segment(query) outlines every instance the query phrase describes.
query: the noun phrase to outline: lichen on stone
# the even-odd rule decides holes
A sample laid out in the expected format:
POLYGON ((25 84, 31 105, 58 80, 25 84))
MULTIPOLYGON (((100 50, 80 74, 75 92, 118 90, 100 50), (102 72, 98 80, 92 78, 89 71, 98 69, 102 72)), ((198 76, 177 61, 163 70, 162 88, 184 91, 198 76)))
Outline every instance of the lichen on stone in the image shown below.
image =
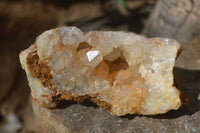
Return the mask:
POLYGON ((78 102, 81 102, 88 99, 103 107, 108 110, 111 114, 121 116, 121 115, 139 113, 137 114, 150 115, 161 114, 173 109, 178 109, 181 105, 180 92, 174 85, 173 70, 175 59, 180 48, 180 44, 176 41, 172 39, 162 38, 148 38, 131 33, 106 31, 92 31, 84 33, 75 27, 61 27, 46 31, 39 36, 34 44, 20 53, 20 60, 23 68, 26 71, 33 98, 41 105, 50 108, 56 107, 58 103, 64 99, 67 100, 74 100, 78 102))

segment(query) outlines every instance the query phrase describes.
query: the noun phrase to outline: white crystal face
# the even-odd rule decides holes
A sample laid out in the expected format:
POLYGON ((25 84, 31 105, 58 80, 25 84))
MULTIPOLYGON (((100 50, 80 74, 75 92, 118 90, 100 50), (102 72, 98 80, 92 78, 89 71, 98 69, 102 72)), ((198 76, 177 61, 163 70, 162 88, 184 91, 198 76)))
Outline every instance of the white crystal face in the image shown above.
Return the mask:
POLYGON ((162 38, 151 38, 151 39, 131 33, 106 31, 93 31, 86 33, 82 33, 77 27, 60 27, 60 28, 49 30, 40 35, 33 46, 21 53, 20 57, 23 68, 26 70, 32 92, 32 96, 38 100, 40 104, 44 104, 51 107, 54 105, 52 101, 48 99, 45 102, 44 95, 51 97, 56 94, 59 94, 60 98, 68 100, 79 98, 80 99, 86 97, 91 99, 99 105, 104 107, 114 115, 121 115, 139 113, 137 114, 151 115, 164 113, 172 109, 177 109, 181 106, 180 93, 173 85, 173 69, 178 50, 180 49, 180 44, 174 40, 162 38), (33 68, 32 72, 30 68, 32 61, 29 53, 33 52, 36 51, 38 58, 38 64, 44 67, 40 71, 33 68), (47 87, 44 86, 40 87, 42 84, 46 85, 45 81, 52 84, 47 87), (36 72, 37 78, 28 73, 36 72), (44 75, 44 79, 37 79, 42 77, 42 73, 44 75), (46 66, 39 64, 41 63, 46 63, 46 66), (56 92, 52 92, 48 90, 56 90, 56 92), (30 61, 26 59, 30 57, 30 61))
POLYGON ((98 51, 88 51, 86 54, 88 58, 89 63, 90 62, 99 55, 100 52, 98 51))

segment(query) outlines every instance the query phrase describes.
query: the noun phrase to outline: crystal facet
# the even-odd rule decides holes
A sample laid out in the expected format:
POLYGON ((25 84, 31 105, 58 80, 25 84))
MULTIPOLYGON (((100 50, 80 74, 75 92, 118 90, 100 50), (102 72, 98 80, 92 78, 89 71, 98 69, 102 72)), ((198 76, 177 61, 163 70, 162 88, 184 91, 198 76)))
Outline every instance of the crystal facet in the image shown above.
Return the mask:
POLYGON ((100 52, 98 51, 88 51, 86 55, 87 55, 88 59, 89 63, 90 62, 95 58, 97 57, 95 56, 98 56, 100 52))

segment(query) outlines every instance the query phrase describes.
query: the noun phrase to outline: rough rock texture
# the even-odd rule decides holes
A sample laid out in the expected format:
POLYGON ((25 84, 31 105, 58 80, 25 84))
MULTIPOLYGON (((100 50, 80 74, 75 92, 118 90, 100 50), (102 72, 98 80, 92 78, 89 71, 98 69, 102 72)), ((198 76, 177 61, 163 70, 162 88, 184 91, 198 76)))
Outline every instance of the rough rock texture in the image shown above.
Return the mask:
POLYGON ((149 116, 127 115, 122 117, 118 117, 110 115, 105 109, 90 104, 92 103, 81 104, 71 103, 67 102, 65 107, 57 109, 49 109, 39 106, 33 99, 32 104, 32 108, 30 107, 28 113, 25 117, 26 128, 22 132, 26 133, 28 131, 37 132, 60 133, 77 133, 81 132, 88 133, 112 133, 110 132, 119 133, 123 132, 128 133, 153 132, 168 133, 174 133, 178 132, 185 133, 199 133, 200 129, 199 124, 200 126, 200 106, 199 102, 197 98, 197 93, 200 93, 200 89, 196 88, 198 83, 200 83, 200 79, 198 79, 198 75, 200 72, 196 73, 182 69, 176 69, 176 72, 180 74, 181 77, 184 77, 185 84, 184 91, 187 92, 191 100, 189 105, 182 108, 177 111, 171 111, 165 114, 153 116, 149 116), (33 108, 34 114, 30 114, 33 108), (190 88, 185 88, 187 86, 190 88))
POLYGON ((152 115, 164 113, 172 109, 177 109, 181 106, 180 91, 173 86, 173 68, 177 54, 180 48, 180 44, 174 40, 163 38, 153 38, 149 39, 132 33, 95 31, 91 32, 83 33, 75 27, 60 27, 62 28, 53 29, 45 32, 38 37, 34 45, 31 46, 20 54, 20 59, 22 66, 26 71, 33 98, 41 105, 50 108, 56 107, 59 102, 63 100, 74 100, 78 102, 82 102, 86 99, 90 100, 102 107, 106 108, 111 114, 120 116, 121 115, 138 113, 139 114, 152 115))
POLYGON ((199 11, 200 5, 200 1, 198 0, 161 0, 157 2, 157 3, 154 10, 151 14, 150 18, 149 18, 146 26, 143 33, 148 36, 151 37, 166 37, 173 38, 177 40, 182 43, 186 43, 199 36, 200 34, 200 26, 198 26, 200 23, 200 9, 199 11))
POLYGON ((200 70, 200 37, 198 37, 189 42, 184 45, 182 45, 182 49, 183 49, 176 63, 176 67, 177 65, 178 67, 187 69, 192 70, 200 70), (187 63, 184 62, 187 61, 187 63))

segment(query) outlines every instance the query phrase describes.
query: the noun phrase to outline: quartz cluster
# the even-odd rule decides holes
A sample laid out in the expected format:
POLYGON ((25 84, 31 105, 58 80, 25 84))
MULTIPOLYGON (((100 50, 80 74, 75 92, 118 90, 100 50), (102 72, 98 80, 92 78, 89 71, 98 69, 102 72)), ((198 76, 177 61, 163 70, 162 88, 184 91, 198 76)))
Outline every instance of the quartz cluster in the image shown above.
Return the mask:
POLYGON ((35 43, 25 50, 20 53, 20 60, 23 68, 26 72, 31 90, 32 97, 41 105, 48 108, 53 108, 57 106, 60 101, 67 100, 74 100, 79 103, 87 99, 106 109, 113 115, 121 116, 127 114, 132 114, 136 113, 146 115, 152 115, 164 113, 172 109, 178 109, 181 105, 181 101, 180 97, 181 93, 174 85, 173 70, 175 59, 180 48, 180 44, 175 40, 164 38, 148 38, 131 33, 106 31, 93 31, 84 33, 75 27, 61 27, 46 31, 37 38, 35 43))

